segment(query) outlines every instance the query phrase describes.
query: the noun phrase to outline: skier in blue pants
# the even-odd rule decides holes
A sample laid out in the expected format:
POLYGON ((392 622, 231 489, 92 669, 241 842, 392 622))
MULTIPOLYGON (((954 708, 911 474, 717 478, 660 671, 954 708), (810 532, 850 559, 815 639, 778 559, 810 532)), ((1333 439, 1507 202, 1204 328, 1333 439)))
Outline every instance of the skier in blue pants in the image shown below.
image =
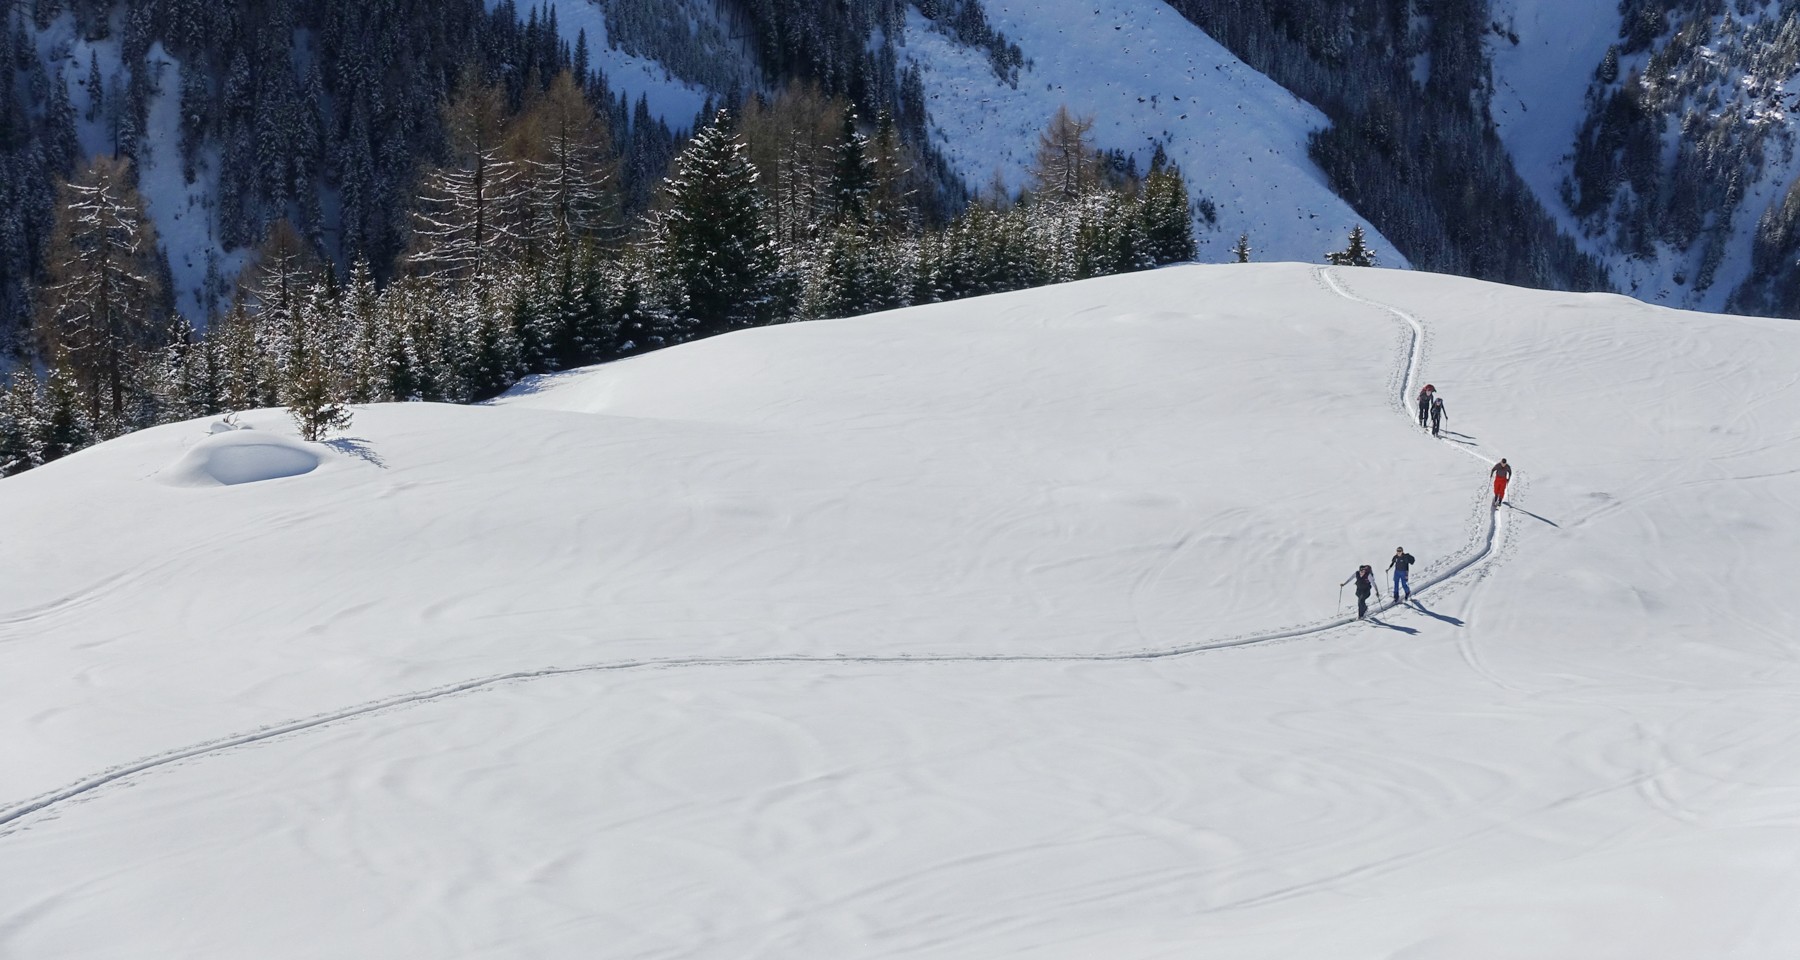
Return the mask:
POLYGON ((1411 596, 1409 577, 1409 568, 1415 562, 1415 558, 1404 551, 1403 547, 1397 547, 1394 555, 1391 559, 1388 569, 1392 570, 1393 580, 1392 595, 1398 603, 1403 597, 1409 600, 1411 596))

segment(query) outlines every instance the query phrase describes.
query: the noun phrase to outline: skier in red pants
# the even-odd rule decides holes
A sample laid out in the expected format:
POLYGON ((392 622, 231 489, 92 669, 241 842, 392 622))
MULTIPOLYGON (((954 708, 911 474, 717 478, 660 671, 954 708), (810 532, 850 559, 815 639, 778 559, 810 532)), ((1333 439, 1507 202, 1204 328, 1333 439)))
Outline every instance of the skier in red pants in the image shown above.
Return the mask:
POLYGON ((1493 479, 1493 487, 1494 495, 1493 508, 1497 509, 1504 501, 1505 491, 1509 482, 1512 470, 1506 459, 1503 458, 1491 468, 1490 473, 1493 479))

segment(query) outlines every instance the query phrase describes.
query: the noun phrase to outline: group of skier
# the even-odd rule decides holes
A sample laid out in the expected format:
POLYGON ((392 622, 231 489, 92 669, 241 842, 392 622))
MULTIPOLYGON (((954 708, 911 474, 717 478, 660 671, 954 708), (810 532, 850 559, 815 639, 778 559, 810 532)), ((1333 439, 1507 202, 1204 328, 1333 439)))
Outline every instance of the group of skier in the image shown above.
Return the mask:
MULTIPOLYGON (((1429 428, 1434 436, 1439 436, 1442 420, 1447 416, 1443 401, 1432 384, 1426 384, 1418 396, 1418 417, 1421 428, 1429 428)), ((1386 570, 1392 573, 1391 595, 1395 602, 1412 599, 1409 576, 1411 566, 1417 560, 1402 547, 1397 547, 1386 570)), ((1370 594, 1383 599, 1376 581, 1376 575, 1371 565, 1363 564, 1339 587, 1355 583, 1358 619, 1366 619, 1370 594)), ((1489 470, 1493 491, 1492 508, 1496 510, 1505 503, 1505 494, 1513 469, 1504 457, 1489 470)))
POLYGON ((1429 428, 1434 436, 1439 436, 1442 421, 1447 418, 1444 402, 1432 384, 1426 384, 1418 396, 1418 420, 1421 428, 1429 428))
MULTIPOLYGON (((1397 547, 1386 570, 1392 573, 1392 585, 1391 594, 1396 602, 1411 599, 1409 575, 1411 566, 1417 560, 1402 547, 1397 547)), ((1380 599, 1381 595, 1372 566, 1363 563, 1341 586, 1354 582, 1358 607, 1357 618, 1362 619, 1367 616, 1369 598, 1372 592, 1380 599)))

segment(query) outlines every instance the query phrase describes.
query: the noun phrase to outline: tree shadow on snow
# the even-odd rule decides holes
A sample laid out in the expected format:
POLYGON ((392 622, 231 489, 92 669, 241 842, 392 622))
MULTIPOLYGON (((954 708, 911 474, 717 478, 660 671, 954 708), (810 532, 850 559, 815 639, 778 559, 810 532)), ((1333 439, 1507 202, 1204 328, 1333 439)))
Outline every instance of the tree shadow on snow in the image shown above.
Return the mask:
POLYGON ((340 437, 324 441, 324 445, 332 448, 348 456, 352 456, 370 463, 379 468, 386 469, 386 463, 374 450, 371 444, 366 439, 351 437, 340 437))

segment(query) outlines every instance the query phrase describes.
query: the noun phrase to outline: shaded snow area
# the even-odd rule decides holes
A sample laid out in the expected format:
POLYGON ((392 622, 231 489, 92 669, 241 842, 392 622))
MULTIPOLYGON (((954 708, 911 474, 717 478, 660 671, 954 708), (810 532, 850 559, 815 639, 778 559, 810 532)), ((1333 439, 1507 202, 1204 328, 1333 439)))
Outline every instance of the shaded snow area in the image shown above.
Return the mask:
POLYGON ((1582 229, 1561 199, 1561 185, 1570 172, 1577 133, 1588 112, 1587 95, 1609 45, 1619 42, 1620 14, 1616 3, 1572 3, 1565 0, 1492 0, 1494 21, 1519 39, 1517 43, 1497 32, 1487 36, 1495 88, 1489 112, 1519 174, 1569 236, 1581 239, 1582 229))
POLYGON ((1383 266, 1405 266, 1399 253, 1328 187, 1324 173, 1308 159, 1307 135, 1329 123, 1323 114, 1248 66, 1159 0, 990 0, 984 5, 994 28, 1019 45, 1027 62, 1015 89, 997 78, 984 52, 959 45, 912 9, 902 59, 918 64, 923 77, 933 140, 971 187, 983 189, 997 177, 1013 192, 1025 185, 1038 136, 1060 105, 1094 118, 1097 147, 1129 151, 1145 169, 1158 141, 1185 172, 1195 199, 1210 198, 1218 208, 1216 224, 1195 217, 1200 261, 1227 261, 1239 235, 1248 232, 1255 260, 1319 261, 1326 251, 1343 249, 1351 225, 1361 223, 1383 266))
POLYGON ((1177 268, 846 320, 755 329, 529 383, 492 406, 384 405, 358 409, 352 437, 310 450, 318 469, 281 477, 241 436, 292 437, 282 411, 248 413, 241 432, 198 421, 145 430, 0 483, 0 528, 9 532, 0 605, 0 957, 989 958, 1789 958, 1800 950, 1800 611, 1791 600, 1800 492, 1800 325, 1669 311, 1615 296, 1554 294, 1406 272, 1257 265, 1177 268), (1381 568, 1397 544, 1417 556, 1418 604, 1348 621, 1337 587, 1359 561, 1381 568), (1421 379, 1440 387, 1451 418, 1435 441, 1401 407, 1421 379), (257 482, 174 485, 170 471, 236 459, 257 482), (1504 455, 1518 468, 1508 507, 1489 513, 1487 464, 1504 455))
MULTIPOLYGON (((691 130, 710 92, 675 77, 661 63, 627 53, 611 44, 607 30, 604 11, 596 0, 525 0, 517 3, 521 18, 527 17, 532 9, 555 12, 559 37, 573 47, 581 30, 586 32, 591 67, 603 73, 614 96, 624 93, 634 106, 641 97, 646 99, 649 112, 675 130, 691 130)), ((485 0, 489 11, 500 6, 500 0, 485 0)))
POLYGON ((160 41, 152 45, 147 56, 157 79, 149 110, 147 130, 141 146, 142 161, 139 170, 139 188, 162 247, 169 260, 172 288, 178 310, 192 321, 202 324, 229 295, 230 287, 253 253, 244 247, 226 252, 218 239, 217 198, 219 153, 216 147, 204 148, 196 159, 194 183, 185 180, 180 153, 180 70, 177 59, 165 51, 160 41))
MULTIPOLYGON (((203 323, 248 260, 249 250, 225 251, 218 241, 217 206, 217 148, 206 149, 197 159, 193 184, 185 179, 180 152, 180 62, 157 41, 150 46, 141 69, 149 69, 152 82, 146 129, 140 139, 138 188, 169 264, 172 293, 178 310, 195 323, 203 323)), ((101 103, 123 104, 129 75, 121 67, 121 53, 117 30, 109 39, 90 41, 77 34, 72 14, 64 13, 36 35, 36 45, 53 78, 65 82, 75 114, 76 130, 83 158, 115 154, 113 122, 109 108, 95 109, 90 82, 90 68, 99 66, 101 103)))

